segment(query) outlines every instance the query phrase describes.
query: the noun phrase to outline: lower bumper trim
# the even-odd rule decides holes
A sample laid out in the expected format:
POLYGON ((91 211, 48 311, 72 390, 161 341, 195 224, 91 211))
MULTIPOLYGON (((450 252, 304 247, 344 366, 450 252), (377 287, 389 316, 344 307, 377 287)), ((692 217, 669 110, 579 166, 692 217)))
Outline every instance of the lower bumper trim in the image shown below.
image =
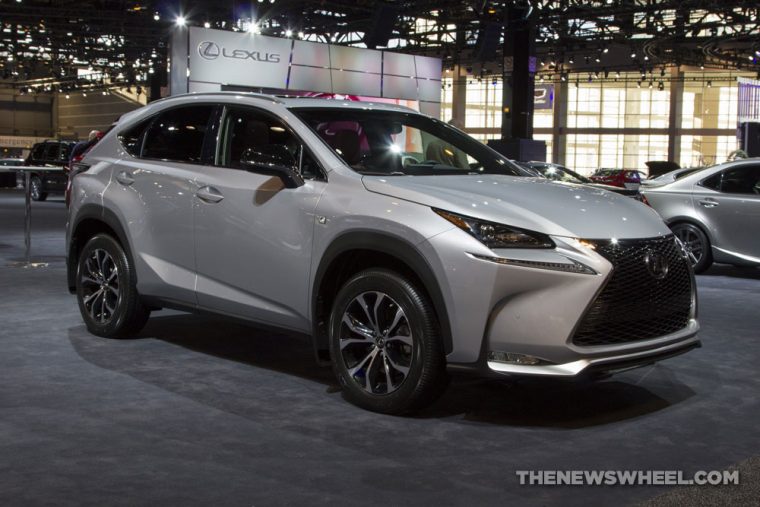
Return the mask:
POLYGON ((614 372, 648 365, 658 361, 679 355, 702 345, 696 335, 684 340, 654 349, 639 352, 613 356, 594 358, 586 358, 568 363, 547 365, 525 365, 511 364, 493 361, 487 361, 488 369, 495 373, 506 374, 557 377, 574 377, 586 372, 614 372))

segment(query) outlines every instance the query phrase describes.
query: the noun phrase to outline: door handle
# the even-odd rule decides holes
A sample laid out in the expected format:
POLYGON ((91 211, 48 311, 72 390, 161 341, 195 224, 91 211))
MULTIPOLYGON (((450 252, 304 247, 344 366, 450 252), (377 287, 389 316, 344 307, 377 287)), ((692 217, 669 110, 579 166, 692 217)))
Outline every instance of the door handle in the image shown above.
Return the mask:
POLYGON ((123 185, 128 186, 132 185, 135 180, 131 173, 125 171, 121 171, 116 175, 116 180, 123 185))
POLYGON ((719 205, 719 202, 714 199, 710 198, 706 198, 698 201, 700 205, 707 208, 711 208, 715 207, 719 205))
POLYGON ((217 203, 221 201, 224 197, 220 191, 213 187, 208 186, 204 186, 196 191, 196 196, 203 201, 209 203, 217 203))

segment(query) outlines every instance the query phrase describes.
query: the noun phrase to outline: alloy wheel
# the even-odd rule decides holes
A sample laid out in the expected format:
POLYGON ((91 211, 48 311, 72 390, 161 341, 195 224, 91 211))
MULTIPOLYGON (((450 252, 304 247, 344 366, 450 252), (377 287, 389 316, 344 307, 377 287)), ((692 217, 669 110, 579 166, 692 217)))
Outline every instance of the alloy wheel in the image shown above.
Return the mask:
POLYGON ((351 379, 369 393, 377 395, 389 394, 397 390, 408 377, 415 351, 414 341, 406 314, 396 301, 385 293, 374 291, 361 293, 351 301, 344 312, 340 326, 339 343, 341 358, 351 379))
POLYGON ((30 195, 33 200, 39 200, 41 193, 41 183, 37 178, 33 178, 30 183, 30 195))
POLYGON ((84 261, 80 280, 83 289, 82 296, 82 301, 87 312, 92 320, 102 324, 111 321, 121 297, 120 290, 119 269, 114 259, 105 249, 94 249, 84 261))
POLYGON ((697 233, 689 228, 678 228, 675 232, 676 237, 680 240, 687 255, 692 265, 693 266, 697 265, 704 255, 704 245, 702 240, 697 233))

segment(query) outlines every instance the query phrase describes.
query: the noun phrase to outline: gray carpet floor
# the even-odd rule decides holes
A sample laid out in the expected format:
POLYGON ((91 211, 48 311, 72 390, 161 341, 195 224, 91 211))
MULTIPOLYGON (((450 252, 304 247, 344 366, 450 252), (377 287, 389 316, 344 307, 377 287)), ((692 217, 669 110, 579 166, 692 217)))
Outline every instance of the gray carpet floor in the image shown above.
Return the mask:
POLYGON ((107 340, 90 335, 82 325, 74 297, 66 292, 63 250, 64 207, 60 200, 34 204, 34 257, 49 262, 48 268, 24 269, 8 266, 23 257, 21 194, 0 190, 0 505, 336 505, 648 505, 760 505, 760 372, 760 271, 717 266, 698 278, 703 349, 593 384, 507 383, 456 380, 437 404, 414 418, 389 417, 366 412, 343 401, 329 370, 316 367, 306 340, 206 317, 159 311, 136 340, 107 340), (516 470, 718 470, 740 468, 741 486, 702 487, 628 486, 519 486, 516 470))

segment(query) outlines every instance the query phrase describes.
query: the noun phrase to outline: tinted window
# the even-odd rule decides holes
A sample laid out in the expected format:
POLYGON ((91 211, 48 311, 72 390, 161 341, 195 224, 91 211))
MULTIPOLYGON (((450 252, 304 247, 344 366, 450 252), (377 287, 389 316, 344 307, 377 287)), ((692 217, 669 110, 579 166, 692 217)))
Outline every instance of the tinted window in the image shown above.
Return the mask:
POLYGON ((735 194, 760 194, 760 166, 743 165, 723 171, 720 192, 735 194))
POLYGON ((124 131, 120 132, 118 137, 126 151, 132 156, 139 157, 144 133, 153 120, 154 119, 150 118, 141 122, 134 126, 124 131))
POLYGON ((36 160, 41 160, 43 157, 45 148, 45 144, 43 143, 35 145, 32 151, 32 158, 36 160))
POLYGON ((297 165, 300 160, 302 175, 306 178, 313 178, 319 175, 320 171, 317 165, 299 141, 281 121, 267 114, 251 109, 229 109, 223 121, 222 134, 223 141, 220 146, 219 155, 219 165, 239 169, 244 168, 242 161, 245 157, 250 158, 254 153, 271 151, 271 147, 281 147, 288 151, 297 165))
POLYGON ((46 147, 45 153, 43 157, 45 161, 55 161, 59 160, 60 154, 60 145, 56 143, 49 143, 46 147))
POLYGON ((200 163, 204 140, 213 108, 213 106, 192 106, 173 109, 164 112, 154 119, 146 133, 142 156, 148 158, 193 163, 200 163))
POLYGON ((721 182, 722 176, 722 172, 719 172, 704 180, 700 183, 702 186, 713 190, 720 191, 721 182))

